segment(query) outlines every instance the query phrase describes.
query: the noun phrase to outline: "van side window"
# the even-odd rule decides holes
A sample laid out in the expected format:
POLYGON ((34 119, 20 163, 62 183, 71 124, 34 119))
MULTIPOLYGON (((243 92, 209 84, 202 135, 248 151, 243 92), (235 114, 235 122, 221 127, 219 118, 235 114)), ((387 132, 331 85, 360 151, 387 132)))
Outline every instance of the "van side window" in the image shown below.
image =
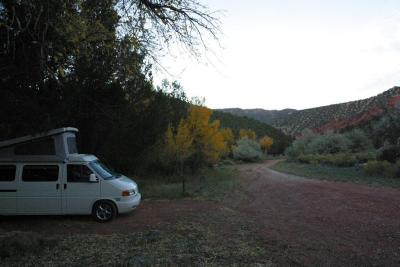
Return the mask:
POLYGON ((22 144, 18 145, 14 148, 14 153, 17 155, 55 155, 55 147, 54 140, 51 138, 47 138, 41 140, 22 144))
POLYGON ((56 165, 25 165, 23 169, 22 180, 28 182, 40 182, 53 181, 57 181, 58 179, 59 167, 56 165))
POLYGON ((15 180, 16 166, 12 165, 0 165, 0 182, 13 181, 15 180))
POLYGON ((89 182, 89 175, 93 173, 87 166, 79 164, 68 164, 67 167, 67 181, 70 182, 74 182, 83 183, 89 182))

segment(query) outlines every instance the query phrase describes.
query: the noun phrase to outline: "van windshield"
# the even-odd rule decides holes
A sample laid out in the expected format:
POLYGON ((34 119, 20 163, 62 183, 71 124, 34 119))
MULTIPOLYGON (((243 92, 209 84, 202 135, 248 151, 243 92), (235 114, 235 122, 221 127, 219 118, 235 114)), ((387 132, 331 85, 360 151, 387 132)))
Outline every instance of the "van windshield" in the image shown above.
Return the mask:
POLYGON ((94 171, 104 179, 107 180, 115 178, 116 175, 117 177, 117 174, 111 170, 106 166, 102 163, 100 161, 96 160, 89 163, 89 164, 94 170, 94 171))

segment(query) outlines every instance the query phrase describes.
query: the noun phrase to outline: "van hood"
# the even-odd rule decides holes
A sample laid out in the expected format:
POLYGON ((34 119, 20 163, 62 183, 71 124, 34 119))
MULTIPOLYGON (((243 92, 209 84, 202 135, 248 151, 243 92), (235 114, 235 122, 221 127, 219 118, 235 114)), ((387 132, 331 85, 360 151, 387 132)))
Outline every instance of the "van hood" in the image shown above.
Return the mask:
POLYGON ((123 175, 122 175, 114 179, 106 181, 111 183, 119 189, 122 190, 128 190, 135 189, 133 190, 137 191, 137 186, 136 182, 129 178, 123 175))

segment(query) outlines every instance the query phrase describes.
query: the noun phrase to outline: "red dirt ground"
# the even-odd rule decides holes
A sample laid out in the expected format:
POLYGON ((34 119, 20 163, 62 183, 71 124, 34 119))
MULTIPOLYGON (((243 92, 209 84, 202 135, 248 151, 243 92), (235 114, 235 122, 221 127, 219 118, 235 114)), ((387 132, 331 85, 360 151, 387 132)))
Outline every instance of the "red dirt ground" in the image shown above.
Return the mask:
MULTIPOLYGON (((0 232, 15 230, 40 232, 50 234, 92 233, 103 234, 122 233, 148 229, 166 229, 182 218, 190 218, 207 224, 207 216, 197 215, 226 207, 237 210, 241 217, 250 219, 251 227, 275 262, 295 266, 400 266, 400 190, 388 188, 379 188, 355 184, 312 180, 276 172, 268 168, 273 162, 264 164, 249 164, 239 165, 238 169, 242 178, 242 188, 240 194, 245 196, 239 205, 233 205, 227 201, 223 203, 185 199, 180 200, 146 201, 133 213, 119 217, 111 223, 101 224, 93 222, 89 216, 67 217, 47 217, 43 216, 25 217, 4 217, 0 219, 0 232)), ((236 191, 231 197, 236 196, 236 191)))
POLYGON ((285 254, 295 263, 307 266, 400 266, 400 190, 385 188, 378 188, 348 183, 341 183, 306 179, 273 171, 268 168, 268 164, 251 164, 238 167, 246 184, 245 189, 248 199, 240 205, 241 210, 252 218, 256 225, 260 235, 265 241, 266 247, 272 249, 277 246, 285 249, 285 254))

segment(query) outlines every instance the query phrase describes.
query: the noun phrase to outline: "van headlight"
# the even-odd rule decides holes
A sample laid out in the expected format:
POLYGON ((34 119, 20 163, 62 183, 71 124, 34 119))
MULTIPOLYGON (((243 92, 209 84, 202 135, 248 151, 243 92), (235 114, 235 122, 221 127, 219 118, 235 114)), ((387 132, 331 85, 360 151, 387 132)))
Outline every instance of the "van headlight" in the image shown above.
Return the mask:
POLYGON ((122 196, 129 196, 136 195, 136 190, 134 189, 129 189, 131 190, 126 190, 122 191, 122 196))

